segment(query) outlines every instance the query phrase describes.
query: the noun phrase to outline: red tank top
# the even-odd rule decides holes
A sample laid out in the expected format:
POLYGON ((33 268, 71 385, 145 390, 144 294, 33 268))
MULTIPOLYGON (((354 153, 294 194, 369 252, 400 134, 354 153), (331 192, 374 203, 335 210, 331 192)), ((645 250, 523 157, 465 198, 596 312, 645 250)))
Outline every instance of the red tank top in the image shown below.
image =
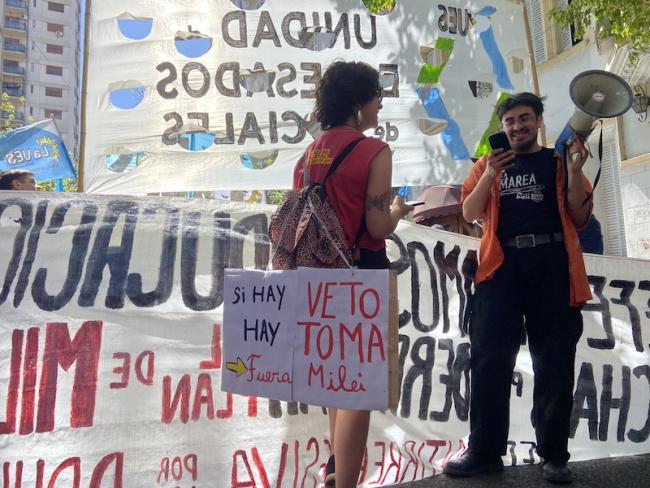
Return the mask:
MULTIPOLYGON (((334 128, 326 131, 310 145, 305 153, 308 157, 309 175, 310 182, 322 181, 335 158, 349 143, 361 137, 364 138, 350 153, 330 177, 325 185, 328 198, 340 222, 349 244, 353 245, 365 212, 368 177, 371 164, 378 153, 388 145, 379 139, 366 137, 357 131, 345 128, 334 128)), ((366 230, 363 234, 359 244, 360 248, 376 251, 386 248, 385 239, 373 239, 366 230)), ((298 189, 303 188, 303 166, 301 158, 294 169, 293 188, 298 189)))

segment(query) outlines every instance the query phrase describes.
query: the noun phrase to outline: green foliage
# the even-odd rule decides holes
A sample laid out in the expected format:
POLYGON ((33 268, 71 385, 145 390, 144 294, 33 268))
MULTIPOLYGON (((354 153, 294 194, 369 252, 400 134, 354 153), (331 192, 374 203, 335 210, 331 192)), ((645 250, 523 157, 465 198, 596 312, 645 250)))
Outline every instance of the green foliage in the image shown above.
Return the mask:
POLYGON ((267 203, 272 204, 277 205, 281 203, 285 196, 288 190, 271 190, 266 192, 267 203))
POLYGON ((394 9, 396 4, 396 0, 363 0, 364 5, 372 14, 379 15, 384 15, 390 13, 394 9))
MULTIPOLYGON (((17 111, 16 106, 7 93, 3 93, 0 97, 0 110, 3 114, 3 118, 0 118, 0 135, 16 127, 18 120, 16 116, 17 111)), ((22 96, 19 100, 20 104, 24 105, 25 100, 22 96)))
POLYGON ((552 14, 559 24, 565 27, 573 25, 578 36, 582 36, 590 27, 592 16, 596 19, 599 27, 598 35, 601 39, 612 35, 619 46, 628 44, 630 55, 630 62, 634 63, 642 53, 646 52, 650 47, 650 2, 637 0, 572 0, 568 7, 561 9, 553 9, 552 14))
MULTIPOLYGON (((64 192, 78 192, 78 187, 76 179, 64 179, 63 182, 64 192)), ((38 184, 40 191, 49 192, 54 192, 56 185, 56 179, 51 181, 43 182, 39 182, 38 184)))

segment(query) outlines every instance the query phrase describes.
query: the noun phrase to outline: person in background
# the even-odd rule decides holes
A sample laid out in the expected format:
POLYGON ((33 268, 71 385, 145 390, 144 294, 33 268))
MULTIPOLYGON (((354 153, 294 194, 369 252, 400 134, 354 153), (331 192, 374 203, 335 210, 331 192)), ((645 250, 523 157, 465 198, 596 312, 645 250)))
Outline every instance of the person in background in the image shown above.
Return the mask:
POLYGON ((39 187, 36 183, 33 172, 21 169, 13 169, 0 173, 0 190, 11 190, 34 191, 38 191, 39 187))
MULTIPOLYGON (((364 136, 362 132, 378 126, 378 113, 382 106, 382 90, 379 83, 379 74, 375 69, 362 62, 335 62, 325 71, 317 89, 314 114, 323 131, 305 152, 309 182, 322 181, 334 159, 352 141, 362 139, 325 183, 328 200, 337 215, 352 251, 355 264, 360 269, 385 269, 389 267, 385 238, 394 231, 400 219, 414 209, 405 204, 400 196, 393 197, 391 205, 392 154, 388 145, 378 139, 364 136)), ((329 409, 331 455, 326 466, 325 484, 329 487, 352 488, 357 486, 369 428, 370 411, 329 409)), ((302 157, 294 169, 293 188, 303 188, 303 162, 302 157)))
POLYGON ((593 214, 592 214, 584 228, 578 231, 579 239, 583 252, 602 255, 604 252, 604 242, 600 223, 593 214))
POLYGON ((475 163, 463 185, 461 201, 467 222, 484 219, 469 327, 471 354, 470 436, 467 450, 446 464, 444 472, 451 476, 466 477, 503 470, 502 455, 506 454, 509 426, 509 408, 512 376, 524 329, 527 335, 534 375, 533 412, 532 416, 537 442, 537 452, 542 460, 542 475, 549 482, 570 483, 574 477, 567 463, 569 459, 568 444, 573 395, 576 346, 583 329, 581 306, 592 298, 576 228, 583 228, 591 214, 590 184, 581 171, 589 153, 577 138, 570 143, 565 179, 564 161, 553 149, 540 146, 536 140, 543 123, 543 100, 532 93, 519 93, 505 100, 496 110, 512 150, 495 149, 475 163))

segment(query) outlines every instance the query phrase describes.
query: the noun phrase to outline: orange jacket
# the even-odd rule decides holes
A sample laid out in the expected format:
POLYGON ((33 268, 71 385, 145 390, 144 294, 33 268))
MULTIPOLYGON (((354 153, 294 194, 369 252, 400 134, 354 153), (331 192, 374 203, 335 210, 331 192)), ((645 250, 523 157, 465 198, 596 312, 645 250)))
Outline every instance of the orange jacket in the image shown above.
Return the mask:
MULTIPOLYGON (((555 159, 557 164, 556 182, 558 205, 564 237, 565 246, 568 256, 570 283, 570 306, 582 305, 592 298, 591 291, 589 286, 581 248, 579 242, 576 229, 568 214, 564 189, 564 172, 562 160, 556 153, 555 159)), ((475 277, 475 284, 491 279, 504 260, 504 254, 496 233, 498 225, 500 189, 500 178, 495 178, 487 204, 483 214, 483 235, 480 243, 479 264, 475 277)), ((462 187, 461 204, 474 189, 485 170, 487 162, 487 157, 483 155, 473 166, 462 187)), ((585 177, 585 187, 589 193, 592 187, 585 177)))

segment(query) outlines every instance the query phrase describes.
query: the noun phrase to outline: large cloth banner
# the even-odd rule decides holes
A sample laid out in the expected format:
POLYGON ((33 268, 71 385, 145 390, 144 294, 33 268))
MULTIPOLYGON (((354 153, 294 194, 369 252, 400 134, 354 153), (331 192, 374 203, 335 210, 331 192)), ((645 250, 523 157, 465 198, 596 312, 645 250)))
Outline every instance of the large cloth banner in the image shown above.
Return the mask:
POLYGON ((318 126, 311 118, 317 85, 326 67, 335 60, 364 61, 380 71, 384 97, 378 128, 369 134, 389 142, 394 151, 393 186, 461 182, 471 165, 471 156, 485 147, 485 135, 495 131, 494 106, 507 93, 532 90, 532 78, 523 18, 523 5, 505 0, 426 2, 400 1, 391 12, 370 12, 361 0, 350 2, 327 0, 299 4, 292 0, 155 0, 144 2, 113 0, 90 2, 89 44, 84 175, 86 192, 110 194, 288 188, 292 169, 305 147, 318 135, 318 126))
MULTIPOLYGON (((167 199, 0 192, 0 361, 0 486, 115 487, 165 486, 282 487, 316 487, 322 484, 322 470, 330 452, 326 412, 320 407, 222 393, 224 273, 226 268, 265 269, 270 258, 266 229, 272 207, 167 199)), ((468 430, 469 346, 462 319, 473 290, 472 276, 476 267, 477 240, 403 222, 388 241, 390 258, 398 275, 400 402, 394 411, 374 411, 361 477, 362 487, 398 484, 440 473, 442 462, 464 446, 468 430)), ((595 299, 584 309, 585 328, 578 351, 570 447, 574 461, 650 451, 650 386, 650 261, 586 256, 595 299)), ((508 464, 538 463, 530 417, 533 384, 530 359, 524 344, 513 376, 508 464)))

